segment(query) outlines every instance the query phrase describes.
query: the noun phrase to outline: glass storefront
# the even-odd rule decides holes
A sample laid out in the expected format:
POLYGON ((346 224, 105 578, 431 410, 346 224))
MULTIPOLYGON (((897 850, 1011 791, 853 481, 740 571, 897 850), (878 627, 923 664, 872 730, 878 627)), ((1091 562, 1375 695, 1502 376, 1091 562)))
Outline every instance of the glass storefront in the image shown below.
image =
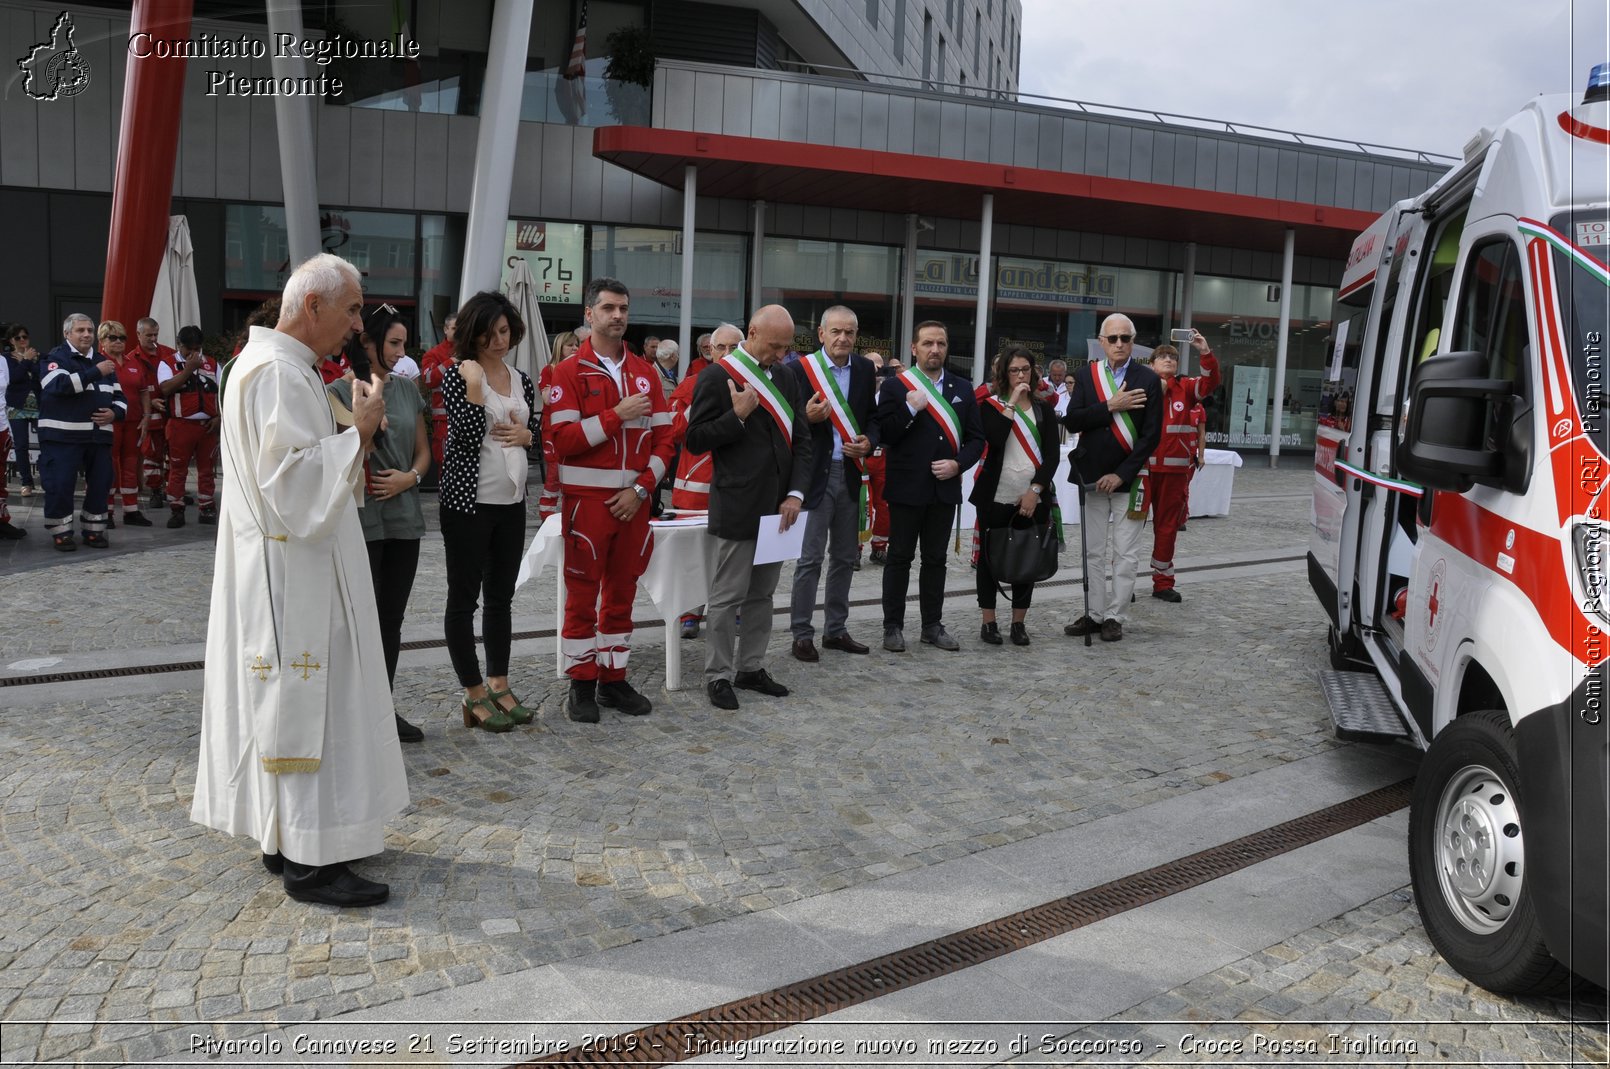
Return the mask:
POLYGON ((826 309, 842 303, 858 315, 860 351, 890 352, 899 319, 900 248, 845 242, 770 237, 763 239, 761 295, 755 304, 780 303, 789 310, 796 324, 796 349, 807 353, 819 347, 817 328, 826 309))
MULTIPOLYGON (((628 335, 635 347, 644 333, 638 327, 677 328, 681 317, 682 231, 672 229, 594 225, 591 229, 591 276, 609 276, 623 281, 631 291, 630 319, 634 329, 628 335)), ((695 285, 692 316, 695 336, 723 322, 745 324, 749 238, 743 235, 700 232, 695 235, 695 285)))

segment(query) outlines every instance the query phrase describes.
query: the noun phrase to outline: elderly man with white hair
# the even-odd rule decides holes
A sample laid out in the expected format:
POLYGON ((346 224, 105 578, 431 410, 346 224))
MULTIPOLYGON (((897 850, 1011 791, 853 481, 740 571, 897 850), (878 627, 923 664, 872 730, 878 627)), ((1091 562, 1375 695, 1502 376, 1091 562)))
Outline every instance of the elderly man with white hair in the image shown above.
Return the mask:
POLYGON ((369 906, 385 900, 390 888, 351 873, 346 862, 382 851, 385 822, 406 807, 408 798, 364 538, 357 511, 363 492, 363 466, 385 411, 379 380, 352 383, 352 432, 337 427, 316 365, 363 325, 360 275, 348 262, 326 253, 298 266, 284 289, 280 319, 274 329, 255 327, 229 373, 222 408, 223 470, 230 484, 220 518, 206 653, 200 753, 191 819, 231 835, 251 836, 261 847, 265 867, 282 877, 286 893, 294 899, 343 907, 369 906))
POLYGON ((1113 313, 1102 322, 1098 338, 1106 359, 1092 361, 1074 380, 1062 424, 1081 438, 1070 456, 1070 481, 1081 488, 1082 518, 1090 554, 1085 565, 1091 578, 1089 612, 1065 628, 1065 634, 1079 636, 1098 633, 1103 641, 1120 641, 1134 590, 1139 547, 1145 519, 1143 469, 1161 439, 1162 383, 1155 372, 1132 359, 1136 329, 1129 317, 1113 313))

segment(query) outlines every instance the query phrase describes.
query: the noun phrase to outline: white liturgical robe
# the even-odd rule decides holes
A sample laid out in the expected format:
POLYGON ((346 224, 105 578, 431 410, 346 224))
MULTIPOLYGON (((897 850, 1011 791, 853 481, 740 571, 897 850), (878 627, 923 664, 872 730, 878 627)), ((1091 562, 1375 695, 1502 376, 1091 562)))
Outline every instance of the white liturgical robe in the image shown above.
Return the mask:
POLYGON ((338 433, 312 351, 286 334, 257 326, 227 375, 221 413, 224 481, 206 651, 200 756, 191 819, 229 834, 254 837, 264 853, 279 853, 303 865, 331 864, 381 853, 385 822, 409 803, 361 521, 362 459, 358 434, 338 433))

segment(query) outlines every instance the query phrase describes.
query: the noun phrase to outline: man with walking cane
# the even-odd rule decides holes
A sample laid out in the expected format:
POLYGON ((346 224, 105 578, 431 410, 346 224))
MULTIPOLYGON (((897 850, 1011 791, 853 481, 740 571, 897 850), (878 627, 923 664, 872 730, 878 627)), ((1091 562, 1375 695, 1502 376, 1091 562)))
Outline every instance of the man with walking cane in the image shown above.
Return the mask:
POLYGON ((1087 636, 1098 631, 1104 642, 1120 641, 1134 589, 1139 546, 1146 510, 1142 470, 1161 438, 1161 382, 1155 373, 1132 359, 1135 327, 1128 317, 1115 313, 1102 322, 1099 339, 1106 358, 1092 363, 1075 378, 1063 424, 1081 436, 1070 458, 1070 480, 1081 486, 1081 544, 1094 543, 1096 562, 1101 571, 1094 605, 1087 604, 1086 613, 1063 630, 1070 636, 1087 636), (1088 488, 1084 480, 1095 477, 1088 488))

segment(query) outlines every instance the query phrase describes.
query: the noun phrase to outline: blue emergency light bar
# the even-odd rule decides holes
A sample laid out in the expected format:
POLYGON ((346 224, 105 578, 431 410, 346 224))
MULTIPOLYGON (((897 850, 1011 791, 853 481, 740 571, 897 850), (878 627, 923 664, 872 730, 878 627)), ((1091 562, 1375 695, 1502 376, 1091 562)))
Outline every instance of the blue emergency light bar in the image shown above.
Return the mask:
POLYGON ((1596 64, 1591 70, 1586 91, 1583 100, 1584 105, 1598 100, 1610 99, 1610 62, 1596 64))

